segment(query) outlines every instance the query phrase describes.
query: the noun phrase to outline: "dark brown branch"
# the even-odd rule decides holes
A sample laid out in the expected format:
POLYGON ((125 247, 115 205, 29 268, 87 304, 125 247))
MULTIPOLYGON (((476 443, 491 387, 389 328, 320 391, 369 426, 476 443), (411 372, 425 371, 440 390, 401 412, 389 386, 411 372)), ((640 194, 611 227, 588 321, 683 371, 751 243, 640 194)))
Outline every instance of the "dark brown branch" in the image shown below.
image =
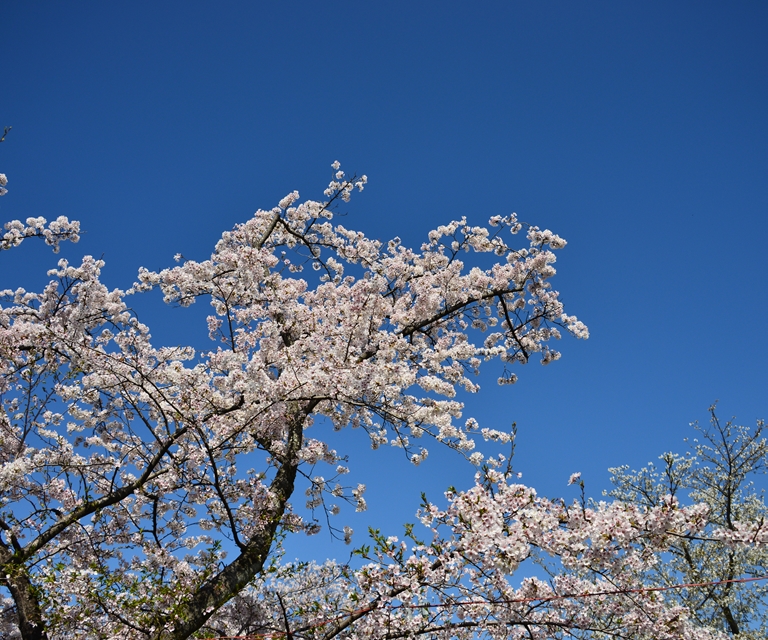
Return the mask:
POLYGON ((480 296, 456 303, 452 305, 448 305, 440 312, 422 321, 404 327, 398 333, 402 336, 406 337, 446 317, 451 315, 464 308, 474 303, 500 296, 513 293, 519 293, 522 289, 494 289, 480 296))

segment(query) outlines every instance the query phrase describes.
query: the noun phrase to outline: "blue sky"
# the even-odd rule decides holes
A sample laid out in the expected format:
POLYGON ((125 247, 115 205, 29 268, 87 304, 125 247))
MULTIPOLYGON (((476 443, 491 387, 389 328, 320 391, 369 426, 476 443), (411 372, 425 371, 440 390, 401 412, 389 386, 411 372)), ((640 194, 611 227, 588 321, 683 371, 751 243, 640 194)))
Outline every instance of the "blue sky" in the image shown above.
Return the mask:
MULTIPOLYGON (((371 180, 351 204, 343 224, 384 240, 396 235, 417 246, 434 226, 464 215, 477 224, 515 210, 523 220, 555 231, 570 242, 558 259, 555 285, 569 310, 589 325, 591 339, 562 341, 563 360, 545 368, 533 363, 517 370, 518 384, 498 389, 490 375, 466 409, 486 426, 519 425, 516 464, 526 482, 548 495, 568 495, 569 473, 582 470, 589 494, 597 495, 608 483, 607 467, 625 463, 637 468, 667 450, 683 451, 691 420, 707 420, 707 406, 719 398, 721 415, 749 423, 768 415, 768 269, 763 246, 768 233, 768 6, 763 2, 563 2, 405 3, 227 2, 33 3, 9 0, 2 5, 0 125, 14 128, 0 148, 0 170, 9 176, 9 194, 0 201, 0 219, 66 215, 82 221, 86 235, 62 253, 73 260, 86 253, 104 257, 108 285, 129 287, 139 266, 158 269, 171 264, 174 253, 204 259, 222 231, 297 188, 306 198, 321 198, 333 160, 371 180)), ((473 469, 452 454, 438 451, 419 469, 409 469, 396 452, 368 452, 361 439, 346 441, 358 479, 369 484, 369 514, 348 517, 359 530, 367 521, 394 531, 413 514, 422 489, 437 497, 450 484, 469 485, 473 469)), ((57 258, 41 247, 27 246, 0 256, 1 287, 38 286, 57 258)), ((158 311, 147 303, 156 341, 179 342, 180 327, 199 321, 200 312, 158 311)), ((342 555, 346 550, 303 541, 290 551, 342 555)))

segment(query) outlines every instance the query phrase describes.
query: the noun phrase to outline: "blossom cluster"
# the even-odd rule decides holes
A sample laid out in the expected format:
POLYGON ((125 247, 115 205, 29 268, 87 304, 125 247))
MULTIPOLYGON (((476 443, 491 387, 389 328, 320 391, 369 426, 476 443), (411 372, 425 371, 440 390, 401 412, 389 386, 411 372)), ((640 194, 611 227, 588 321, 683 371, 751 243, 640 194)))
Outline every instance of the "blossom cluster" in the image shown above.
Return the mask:
MULTIPOLYGON (((49 223, 44 217, 28 218, 25 223, 15 220, 4 224, 5 233, 0 236, 0 250, 7 250, 21 244, 23 240, 34 237, 43 238, 46 244, 50 245, 54 252, 58 252, 61 241, 67 241, 78 242, 80 227, 78 221, 70 221, 64 216, 60 216, 49 223)), ((0 183, 4 182, 5 176, 0 174, 0 183)))

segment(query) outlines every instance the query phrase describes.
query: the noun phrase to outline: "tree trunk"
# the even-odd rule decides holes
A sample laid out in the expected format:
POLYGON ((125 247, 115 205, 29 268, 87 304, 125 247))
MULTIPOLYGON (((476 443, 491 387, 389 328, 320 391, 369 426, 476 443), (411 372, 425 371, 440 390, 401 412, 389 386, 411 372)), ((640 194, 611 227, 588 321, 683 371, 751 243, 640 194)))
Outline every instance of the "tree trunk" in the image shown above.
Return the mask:
POLYGON ((11 553, 6 549, 0 549, 0 570, 5 576, 1 583, 8 588, 15 603, 19 628, 22 640, 48 640, 36 589, 31 582, 24 566, 13 563, 11 553))

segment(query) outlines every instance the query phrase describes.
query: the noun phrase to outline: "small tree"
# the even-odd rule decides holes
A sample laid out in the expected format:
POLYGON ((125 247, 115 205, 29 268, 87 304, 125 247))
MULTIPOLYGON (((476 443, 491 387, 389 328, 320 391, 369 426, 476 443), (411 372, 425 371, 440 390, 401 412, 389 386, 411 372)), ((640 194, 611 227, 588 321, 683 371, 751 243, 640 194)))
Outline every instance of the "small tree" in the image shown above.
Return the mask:
MULTIPOLYGON (((651 464, 638 471, 632 471, 626 466, 611 469, 615 488, 609 494, 625 503, 645 507, 660 505, 670 494, 691 503, 707 505, 709 525, 696 535, 673 538, 665 561, 655 564, 645 572, 644 578, 650 584, 661 586, 682 583, 690 584, 723 582, 703 587, 670 591, 670 597, 689 610, 699 623, 745 638, 765 638, 768 634, 768 586, 764 581, 726 582, 735 578, 765 576, 768 572, 768 550, 765 545, 734 545, 733 539, 751 539, 743 523, 761 526, 768 515, 762 491, 758 491, 753 482, 756 475, 765 473, 768 444, 764 436, 765 422, 759 421, 754 429, 728 422, 722 424, 712 405, 708 427, 693 423, 699 437, 693 440, 693 454, 680 455, 669 453, 662 454, 659 468, 651 464)), ((753 535, 758 541, 761 535, 755 530, 753 535)))

